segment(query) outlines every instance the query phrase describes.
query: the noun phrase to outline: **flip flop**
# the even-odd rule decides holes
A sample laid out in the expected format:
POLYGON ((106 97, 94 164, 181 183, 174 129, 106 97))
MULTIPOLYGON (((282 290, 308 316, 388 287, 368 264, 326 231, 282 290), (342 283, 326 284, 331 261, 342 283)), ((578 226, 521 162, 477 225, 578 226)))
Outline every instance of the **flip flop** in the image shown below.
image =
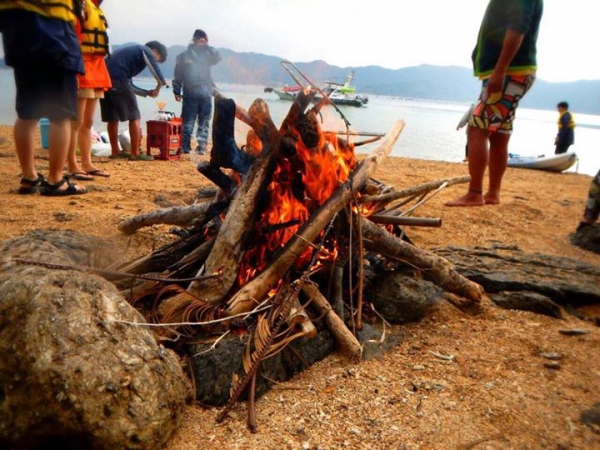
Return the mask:
POLYGON ((64 178, 56 184, 51 184, 45 181, 40 189, 40 194, 44 196, 63 196, 78 195, 87 193, 87 190, 78 190, 74 184, 64 178), (60 189, 66 182, 68 188, 64 189, 60 189))
POLYGON ((72 178, 79 181, 93 181, 94 179, 91 173, 87 173, 83 171, 78 171, 76 172, 64 174, 66 179, 70 179, 72 178))
POLYGON ((18 194, 25 195, 30 194, 34 194, 38 191, 40 187, 45 181, 44 176, 39 173, 37 179, 33 180, 23 178, 22 177, 20 181, 21 185, 18 190, 18 194))
POLYGON ((106 177, 106 178, 110 177, 110 174, 106 172, 101 169, 96 169, 86 172, 86 174, 91 176, 106 177))

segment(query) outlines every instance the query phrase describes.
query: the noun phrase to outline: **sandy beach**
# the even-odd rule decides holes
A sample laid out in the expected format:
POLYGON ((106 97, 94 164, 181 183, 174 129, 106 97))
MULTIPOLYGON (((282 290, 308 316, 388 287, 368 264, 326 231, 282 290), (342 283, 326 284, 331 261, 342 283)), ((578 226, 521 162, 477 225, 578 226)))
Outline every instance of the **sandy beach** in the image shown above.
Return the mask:
MULTIPOLYGON (((336 354, 266 394, 257 403, 259 433, 251 434, 245 427, 245 405, 239 405, 230 421, 217 425, 214 420, 219 410, 189 405, 185 424, 171 440, 166 450, 210 449, 353 448, 359 449, 542 448, 586 449, 600 448, 600 435, 579 421, 579 414, 600 400, 600 334, 597 327, 567 315, 564 322, 531 313, 503 310, 489 306, 474 316, 441 301, 423 321, 396 329, 405 336, 401 345, 381 359, 353 364, 336 354), (543 351, 565 354, 561 370, 545 369, 539 353, 543 351), (557 330, 570 327, 591 329, 591 334, 577 337, 562 336, 557 330), (431 352, 456 356, 452 362, 436 359, 431 352)), ((11 127, 0 125, 0 240, 16 237, 36 229, 74 230, 119 244, 127 258, 137 257, 174 239, 167 226, 155 226, 126 237, 115 226, 125 218, 162 207, 193 203, 199 188, 213 185, 196 171, 196 164, 207 156, 185 155, 178 161, 134 162, 97 157, 95 164, 112 176, 82 183, 90 190, 86 195, 58 198, 16 194, 20 175, 11 127)), ((407 233, 417 246, 430 250, 445 246, 488 247, 497 244, 516 246, 525 252, 564 256, 600 267, 600 255, 573 246, 569 239, 582 214, 591 177, 574 173, 560 174, 509 168, 505 177, 500 205, 470 208, 447 208, 444 203, 463 193, 465 185, 446 188, 421 207, 414 216, 442 218, 442 228, 406 228, 407 233)), ((391 157, 378 170, 374 177, 399 189, 431 181, 467 175, 467 165, 391 157)), ((48 171, 47 150, 38 149, 37 168, 43 175, 48 171)))

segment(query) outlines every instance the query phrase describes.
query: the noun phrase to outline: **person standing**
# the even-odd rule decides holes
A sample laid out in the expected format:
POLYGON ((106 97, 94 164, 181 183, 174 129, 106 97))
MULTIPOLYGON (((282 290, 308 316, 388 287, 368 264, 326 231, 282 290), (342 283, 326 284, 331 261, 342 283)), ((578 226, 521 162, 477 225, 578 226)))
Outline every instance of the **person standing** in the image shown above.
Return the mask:
POLYGON ((198 124, 196 154, 206 154, 209 131, 209 125, 212 112, 212 95, 214 88, 211 72, 211 67, 215 65, 221 60, 221 56, 216 49, 208 45, 208 36, 202 29, 196 29, 193 35, 192 42, 185 51, 177 56, 173 82, 173 90, 176 101, 182 101, 182 151, 188 154, 191 150, 191 137, 196 120, 198 124))
POLYGON ((16 149, 21 171, 19 194, 32 194, 38 192, 47 196, 60 196, 86 193, 85 189, 70 182, 63 177, 63 167, 67 154, 70 137, 71 121, 77 119, 77 74, 82 74, 84 69, 80 47, 73 24, 81 17, 80 2, 75 0, 5 0, 0 3, 0 30, 2 34, 6 65, 13 67, 16 86, 16 106, 17 118, 13 130, 16 149), (48 118, 50 122, 49 133, 49 169, 47 179, 37 172, 35 165, 35 134, 40 118, 48 118))
POLYGON ((78 118, 71 124, 71 137, 67 161, 67 177, 82 181, 93 181, 93 176, 108 177, 109 173, 95 167, 92 162, 92 129, 96 110, 99 99, 104 97, 104 92, 112 86, 109 74, 104 60, 109 51, 109 44, 107 32, 108 24, 100 6, 103 0, 86 0, 84 4, 83 19, 78 31, 85 69, 85 74, 78 76, 79 87, 77 103, 78 118), (76 152, 78 146, 81 157, 81 168, 78 163, 76 152))
POLYGON ((574 144, 574 133, 575 123, 572 115, 569 110, 569 104, 564 101, 557 104, 557 108, 559 113, 558 126, 558 133, 555 139, 555 154, 562 154, 567 152, 569 147, 574 144))
POLYGON ((502 179, 507 166, 509 142, 516 110, 520 101, 533 84, 537 67, 536 56, 536 45, 543 8, 543 0, 490 0, 481 25, 477 43, 472 56, 474 72, 482 81, 482 89, 469 123, 468 149, 469 153, 468 165, 471 179, 467 193, 447 203, 446 206, 477 206, 500 203, 500 192, 502 179), (483 195, 483 179, 489 166, 489 188, 483 195))
POLYGON ((157 63, 163 63, 167 57, 167 48, 158 41, 151 41, 143 45, 132 45, 119 49, 106 59, 106 63, 113 86, 100 101, 102 121, 108 123, 107 128, 111 149, 111 158, 127 158, 131 160, 153 160, 152 155, 144 155, 139 153, 141 138, 140 120, 141 116, 137 102, 136 95, 156 98, 162 86, 166 86, 166 82, 157 63), (141 89, 133 84, 132 78, 142 72, 147 67, 157 82, 156 88, 151 90, 141 89), (119 148, 118 133, 119 122, 128 121, 131 141, 131 153, 121 152, 119 148))
POLYGON ((582 219, 581 219, 576 231, 581 231, 582 229, 592 225, 597 222, 600 216, 600 169, 592 180, 590 184, 586 205, 582 219))

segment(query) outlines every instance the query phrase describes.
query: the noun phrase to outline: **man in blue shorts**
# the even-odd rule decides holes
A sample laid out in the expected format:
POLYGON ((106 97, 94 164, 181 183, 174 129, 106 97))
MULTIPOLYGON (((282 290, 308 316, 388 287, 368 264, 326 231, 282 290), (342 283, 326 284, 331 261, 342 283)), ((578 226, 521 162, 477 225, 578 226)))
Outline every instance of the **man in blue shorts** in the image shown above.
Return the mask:
POLYGON ((63 178, 63 168, 69 145, 71 121, 77 119, 77 74, 84 70, 79 43, 73 25, 80 11, 79 2, 72 0, 38 0, 34 2, 23 0, 9 0, 0 2, 0 29, 2 33, 6 64, 13 67, 16 86, 16 103, 17 119, 14 126, 14 140, 22 174, 18 194, 40 193, 49 196, 60 196, 86 193, 85 189, 75 185, 63 178), (46 180, 35 168, 35 135, 39 119, 44 117, 50 119, 49 142, 49 172, 46 180))
POLYGON ((111 146, 111 158, 128 158, 132 160, 153 160, 152 156, 139 153, 141 137, 140 124, 141 115, 137 103, 136 95, 156 98, 162 86, 167 84, 157 64, 162 63, 167 59, 167 48, 158 41, 151 41, 143 45, 133 45, 122 48, 113 53, 106 61, 107 66, 112 82, 112 88, 105 93, 105 97, 100 100, 102 121, 107 123, 107 129, 111 146), (131 154, 120 152, 118 138, 118 130, 119 122, 128 121, 131 141, 131 154), (157 87, 152 90, 141 89, 133 84, 132 78, 142 72, 147 67, 157 82, 157 87))
POLYGON ((543 8, 543 0, 490 0, 479 33, 478 41, 472 56, 475 75, 483 80, 481 93, 470 120, 468 142, 470 185, 466 194, 447 203, 446 206, 480 206, 500 203, 500 191, 502 179, 507 166, 509 142, 516 110, 521 99, 533 84, 537 67, 536 56, 536 45, 543 8), (487 192, 483 195, 483 182, 485 171, 489 166, 489 187, 487 192))

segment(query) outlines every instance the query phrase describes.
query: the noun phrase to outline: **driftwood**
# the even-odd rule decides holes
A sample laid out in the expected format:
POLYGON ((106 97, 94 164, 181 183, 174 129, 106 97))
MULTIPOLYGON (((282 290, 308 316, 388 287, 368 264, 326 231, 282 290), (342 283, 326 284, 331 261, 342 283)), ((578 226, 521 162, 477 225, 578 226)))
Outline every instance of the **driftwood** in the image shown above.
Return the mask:
POLYGON ((452 264, 446 259, 407 243, 366 219, 362 218, 363 231, 366 240, 365 244, 368 249, 389 257, 406 262, 421 270, 424 278, 451 292, 459 295, 477 303, 481 301, 484 293, 483 288, 478 284, 472 282, 458 273, 452 264))
POLYGON ((180 206, 156 210, 129 218, 123 221, 117 227, 122 233, 131 234, 141 228, 159 224, 166 224, 184 226, 188 226, 195 222, 203 223, 206 216, 211 218, 217 215, 227 207, 229 201, 223 201, 216 203, 205 203, 188 206, 180 206))
POLYGON ((307 282, 302 288, 303 292, 324 318, 326 325, 340 345, 342 350, 349 356, 354 359, 360 359, 362 354, 362 347, 358 340, 346 326, 344 322, 335 312, 325 297, 320 292, 317 286, 307 282))
POLYGON ((320 207, 313 214, 312 218, 302 226, 295 237, 289 240, 281 252, 276 255, 276 259, 262 272, 251 281, 245 284, 228 302, 228 310, 232 315, 251 310, 283 276, 333 218, 353 197, 353 192, 359 190, 374 172, 378 165, 388 156, 404 127, 404 122, 399 120, 387 134, 373 154, 363 160, 356 169, 349 180, 337 189, 331 197, 320 207))

